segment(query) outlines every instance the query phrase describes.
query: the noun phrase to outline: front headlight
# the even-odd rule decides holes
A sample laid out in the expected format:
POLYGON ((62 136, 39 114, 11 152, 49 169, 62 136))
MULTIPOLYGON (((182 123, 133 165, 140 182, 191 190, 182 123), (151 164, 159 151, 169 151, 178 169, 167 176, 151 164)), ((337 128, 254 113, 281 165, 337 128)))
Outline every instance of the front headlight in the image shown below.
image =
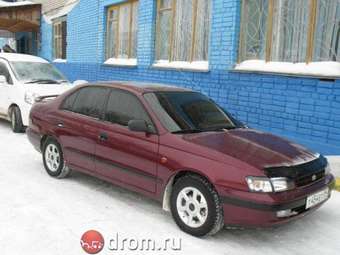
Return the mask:
POLYGON ((325 175, 327 175, 331 174, 332 170, 329 163, 327 163, 327 165, 325 169, 325 175))
POLYGON ((283 178, 272 178, 270 179, 273 186, 274 191, 276 192, 280 192, 290 190, 295 188, 295 186, 294 182, 286 178, 282 177, 283 178))
POLYGON ((269 179, 270 178, 262 177, 247 177, 246 180, 250 191, 257 192, 272 192, 273 190, 272 185, 269 179))
POLYGON ((26 103, 29 103, 27 104, 33 105, 35 103, 35 99, 39 97, 40 96, 35 93, 30 92, 26 92, 25 95, 24 99, 26 103))
POLYGON ((250 191, 255 192, 263 192, 267 193, 274 192, 281 192, 293 189, 295 187, 294 182, 286 178, 277 178, 257 177, 246 177, 246 180, 250 191))

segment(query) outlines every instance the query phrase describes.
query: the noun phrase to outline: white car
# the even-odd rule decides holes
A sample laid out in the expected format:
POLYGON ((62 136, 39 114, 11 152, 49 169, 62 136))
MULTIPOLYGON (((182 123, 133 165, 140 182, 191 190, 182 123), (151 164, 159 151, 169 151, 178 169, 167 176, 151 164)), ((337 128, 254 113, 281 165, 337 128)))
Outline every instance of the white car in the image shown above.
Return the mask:
MULTIPOLYGON (((73 86, 53 65, 41 58, 34 56, 22 54, 6 53, 0 53, 0 118, 1 118, 11 121, 12 130, 17 133, 22 132, 29 123, 29 113, 32 105, 39 97, 52 96, 56 96, 61 94, 73 86)), ((87 81, 76 81, 75 84, 85 83, 87 81)))

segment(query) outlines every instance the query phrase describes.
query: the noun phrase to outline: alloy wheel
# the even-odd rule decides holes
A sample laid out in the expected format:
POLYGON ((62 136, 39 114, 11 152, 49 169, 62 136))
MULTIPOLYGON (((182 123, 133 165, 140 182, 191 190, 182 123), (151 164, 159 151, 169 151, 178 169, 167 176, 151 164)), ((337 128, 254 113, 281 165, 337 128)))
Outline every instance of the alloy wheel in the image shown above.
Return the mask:
POLYGON ((193 187, 187 187, 180 191, 177 197, 177 210, 181 220, 188 226, 192 228, 198 228, 202 226, 206 222, 208 215, 208 205, 206 200, 203 194, 197 189, 193 187))
POLYGON ((57 172, 59 168, 60 164, 60 154, 59 150, 56 145, 52 144, 48 144, 45 151, 46 164, 49 170, 53 172, 57 172))

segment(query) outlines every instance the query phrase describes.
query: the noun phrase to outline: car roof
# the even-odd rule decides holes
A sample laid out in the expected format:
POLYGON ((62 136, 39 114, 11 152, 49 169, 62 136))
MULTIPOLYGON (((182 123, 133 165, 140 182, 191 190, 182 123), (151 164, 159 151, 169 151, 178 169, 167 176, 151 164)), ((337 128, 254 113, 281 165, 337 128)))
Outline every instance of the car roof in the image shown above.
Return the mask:
POLYGON ((27 62, 44 63, 48 63, 48 61, 42 58, 31 55, 26 54, 10 53, 0 53, 0 58, 4 59, 10 62, 27 62))
POLYGON ((145 94, 143 93, 158 92, 192 92, 192 90, 185 88, 175 86, 171 85, 163 84, 148 82, 123 81, 109 81, 107 82, 101 82, 91 85, 98 85, 107 86, 109 87, 132 91, 136 93, 145 94))

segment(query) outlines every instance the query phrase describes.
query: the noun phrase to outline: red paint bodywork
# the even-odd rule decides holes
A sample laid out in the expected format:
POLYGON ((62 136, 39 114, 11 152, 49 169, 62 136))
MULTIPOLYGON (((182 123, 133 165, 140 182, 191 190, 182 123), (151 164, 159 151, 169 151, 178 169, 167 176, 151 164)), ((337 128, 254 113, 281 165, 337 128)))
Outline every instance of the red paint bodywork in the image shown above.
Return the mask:
MULTIPOLYGON (((66 162, 71 168, 106 180, 110 182, 144 194, 152 198, 162 201, 165 188, 172 177, 183 171, 190 171, 204 176, 210 181, 221 196, 226 196, 265 205, 278 205, 304 199, 310 194, 334 183, 333 175, 329 175, 315 184, 280 193, 250 193, 244 177, 251 176, 265 176, 263 167, 296 165, 316 159, 317 155, 298 145, 276 136, 251 129, 239 129, 222 132, 211 132, 195 134, 171 134, 162 125, 143 98, 144 93, 156 91, 182 91, 183 89, 168 87, 143 87, 130 84, 116 82, 96 85, 121 89, 132 93, 138 97, 150 115, 158 132, 154 134, 132 132, 128 128, 59 109, 64 99, 74 91, 84 86, 79 86, 49 102, 36 104, 32 109, 30 117, 30 123, 27 133, 30 141, 37 149, 41 150, 41 141, 47 136, 52 136, 58 140, 63 149, 66 162), (109 139, 103 142, 98 138, 101 132, 107 132, 109 139), (60 122, 64 124, 63 128, 57 127, 60 122), (125 167, 129 171, 122 171, 125 167), (118 165, 119 169, 113 166, 118 165)), ((277 218, 275 211, 265 211, 223 203, 225 224, 232 225, 270 225, 287 221, 302 215, 288 218, 277 218)))

